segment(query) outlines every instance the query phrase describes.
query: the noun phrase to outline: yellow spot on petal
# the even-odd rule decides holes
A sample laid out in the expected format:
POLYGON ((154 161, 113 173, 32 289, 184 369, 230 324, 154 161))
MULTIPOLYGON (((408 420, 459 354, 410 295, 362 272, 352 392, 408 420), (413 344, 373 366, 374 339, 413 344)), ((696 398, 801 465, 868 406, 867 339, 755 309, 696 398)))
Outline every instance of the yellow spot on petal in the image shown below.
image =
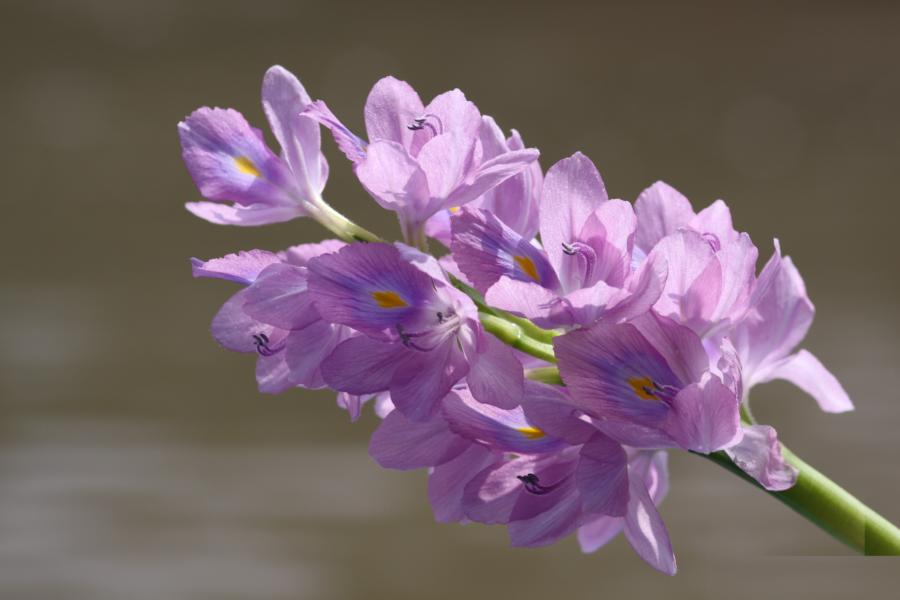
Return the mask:
POLYGON ((261 177, 261 172, 252 160, 245 156, 233 157, 238 170, 242 173, 256 177, 261 177))
POLYGON ((454 214, 459 212, 460 208, 459 206, 453 206, 455 207, 451 207, 448 209, 451 213, 455 213, 454 214))
POLYGON ((628 379, 628 383, 633 389, 636 395, 643 400, 659 400, 659 397, 655 393, 655 391, 658 387, 653 380, 648 377, 634 377, 628 379))
POLYGON ((536 282, 540 283, 540 278, 534 263, 528 256, 515 255, 514 260, 523 272, 536 282))
POLYGON ((526 427, 518 428, 516 429, 526 438, 531 440, 535 439, 539 439, 545 436, 545 433, 541 430, 537 428, 528 426, 530 427, 526 427))
POLYGON ((391 291, 376 291, 371 293, 371 295, 378 305, 382 308, 388 309, 403 308, 408 306, 408 304, 397 292, 391 291))

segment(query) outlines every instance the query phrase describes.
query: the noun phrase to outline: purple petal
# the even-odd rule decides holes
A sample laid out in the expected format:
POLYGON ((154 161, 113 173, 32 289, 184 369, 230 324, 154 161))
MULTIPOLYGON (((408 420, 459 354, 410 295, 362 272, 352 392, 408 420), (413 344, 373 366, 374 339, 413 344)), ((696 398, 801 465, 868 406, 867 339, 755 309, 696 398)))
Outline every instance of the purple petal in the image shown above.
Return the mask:
POLYGON ((725 450, 736 465, 759 482, 766 489, 772 491, 782 491, 790 488, 795 484, 798 474, 797 469, 785 463, 775 429, 769 426, 755 425, 743 427, 744 434, 742 440, 737 444, 725 450))
POLYGON ((240 205, 231 206, 212 202, 189 202, 184 205, 189 212, 202 219, 220 225, 247 226, 257 226, 284 222, 306 215, 304 208, 298 204, 289 204, 270 206, 262 204, 255 204, 247 207, 240 205))
POLYGON ((431 195, 426 174, 404 148, 395 142, 377 141, 369 145, 366 158, 357 166, 356 173, 361 183, 383 209, 395 211, 410 222, 422 222, 429 216, 427 212, 431 195))
POLYGON ((733 391, 724 385, 719 378, 708 374, 702 382, 693 384, 680 391, 675 398, 670 415, 671 421, 667 429, 682 448, 705 454, 729 447, 739 442, 742 435, 739 410, 740 399, 735 396, 733 391))
POLYGON ((539 152, 535 149, 524 149, 522 150, 510 151, 481 163, 464 181, 457 185, 447 197, 446 204, 450 206, 462 206, 476 199, 512 177, 523 172, 539 158, 539 152))
POLYGON ((536 459, 531 456, 520 456, 509 460, 490 465, 472 477, 465 487, 463 498, 463 506, 466 517, 474 521, 486 524, 503 524, 508 523, 514 507, 523 489, 522 482, 516 477, 536 471, 536 459))
POLYGON ((596 428, 586 420, 579 417, 576 413, 574 405, 564 387, 540 383, 532 381, 526 381, 522 408, 527 420, 550 437, 558 438, 572 445, 584 444, 597 432, 596 428))
POLYGON ((206 199, 223 202, 232 201, 244 205, 262 204, 268 206, 297 204, 292 187, 293 178, 286 164, 267 147, 261 137, 247 122, 240 113, 231 109, 203 108, 197 110, 177 126, 182 146, 182 158, 201 193, 206 199))
POLYGON ((390 389, 391 398, 396 408, 410 419, 418 421, 429 419, 438 409, 441 401, 466 374, 468 366, 458 348, 455 340, 449 340, 436 349, 428 352, 409 351, 399 358, 390 389))
POLYGON ((489 305, 530 319, 540 327, 555 326, 551 320, 554 310, 557 309, 560 301, 556 293, 535 283, 528 283, 511 279, 503 275, 485 294, 485 300, 489 305))
POLYGON ((537 454, 561 449, 563 445, 527 420, 521 408, 506 410, 478 402, 463 389, 445 398, 442 404, 442 412, 451 429, 459 435, 474 441, 482 441, 495 450, 525 454, 537 454))
POLYGON ((480 402, 507 409, 514 408, 520 404, 523 396, 524 376, 522 365, 515 356, 511 348, 501 342, 491 334, 482 333, 477 354, 471 359, 467 382, 472 395, 480 402))
POLYGON ((624 448, 619 444, 601 433, 597 433, 581 450, 581 456, 575 473, 578 489, 581 495, 585 511, 612 516, 625 516, 629 495, 627 458, 624 448))
POLYGON ((407 83, 390 76, 378 80, 368 95, 364 111, 367 134, 370 141, 384 140, 396 142, 408 150, 411 146, 415 131, 408 126, 417 118, 422 117, 425 112, 423 104, 415 90, 407 83))
POLYGON ((579 497, 577 493, 560 494, 561 496, 548 509, 527 520, 517 520, 509 523, 508 528, 511 544, 516 547, 537 547, 551 544, 573 532, 579 525, 582 513, 579 497))
POLYGON ((635 239, 637 246, 646 252, 650 251, 659 241, 675 232, 680 228, 688 225, 695 216, 690 203, 681 193, 662 181, 658 181, 641 193, 635 203, 635 210, 638 222, 635 239))
POLYGON ((398 344, 391 344, 372 339, 366 336, 357 336, 340 343, 321 365, 322 374, 326 383, 334 389, 358 395, 388 390, 399 361, 410 352, 398 344))
POLYGON ((249 251, 244 251, 227 255, 221 258, 216 258, 205 261, 195 258, 191 259, 193 277, 204 277, 224 279, 247 285, 255 281, 261 271, 270 265, 281 262, 278 256, 268 251, 254 249, 249 251))
POLYGON ((604 184, 594 164, 580 152, 558 162, 549 169, 543 183, 540 217, 541 221, 540 229, 542 242, 552 264, 559 273, 567 256, 563 253, 563 244, 571 244, 577 237, 588 218, 600 204, 604 203, 608 198, 604 184))
POLYGON ((290 264, 301 267, 307 266, 308 262, 313 259, 324 254, 330 254, 338 251, 347 244, 342 241, 333 239, 324 241, 317 243, 310 243, 293 246, 284 251, 281 256, 284 261, 290 264))
POLYGON ((279 263, 270 266, 260 273, 259 277, 247 290, 247 299, 244 308, 248 315, 258 320, 282 329, 301 329, 321 319, 307 290, 307 269, 283 263, 279 263))
POLYGON ((571 394, 574 404, 589 414, 611 420, 619 420, 652 428, 662 428, 668 413, 668 404, 661 399, 672 389, 680 389, 683 384, 672 370, 660 352, 631 324, 614 325, 601 321, 588 328, 574 331, 555 338, 553 342, 562 377, 571 394))
POLYGON ((451 249, 456 263, 466 274, 478 290, 484 292, 503 276, 520 281, 536 283, 553 290, 557 285, 556 275, 547 259, 546 254, 505 225, 493 213, 472 209, 465 209, 451 219, 452 237, 451 249))
POLYGON ((753 385, 776 362, 787 356, 804 338, 813 320, 814 308, 808 297, 802 278, 790 259, 781 257, 779 245, 776 240, 774 253, 761 272, 750 300, 751 309, 747 317, 740 322, 731 336, 740 353, 744 369, 749 381, 749 385, 753 385))
POLYGON ((316 389, 325 387, 325 382, 321 372, 321 366, 337 345, 349 335, 349 331, 339 326, 334 326, 321 320, 316 320, 304 328, 291 332, 286 339, 286 357, 287 365, 290 370, 290 379, 294 384, 310 389, 316 389))
POLYGON ((577 534, 578 542, 583 553, 593 553, 613 539, 621 532, 624 526, 624 518, 616 517, 601 516, 579 527, 577 534))
POLYGON ((435 468, 428 479, 428 495, 435 518, 439 523, 458 522, 466 519, 463 508, 463 499, 466 486, 471 479, 496 460, 496 455, 482 445, 472 444, 461 454, 452 460, 435 468))
POLYGON ((312 123, 320 124, 328 129, 341 152, 355 165, 366 159, 367 155, 367 143, 352 132, 338 119, 323 101, 317 100, 305 108, 299 117, 312 123))
POLYGON ((455 458, 468 449, 472 442, 461 437, 452 432, 442 417, 438 415, 427 421, 417 422, 408 419, 398 411, 394 411, 385 418, 372 436, 369 447, 369 452, 379 465, 385 468, 408 470, 441 465, 455 458))
POLYGON ((295 386, 291 378, 291 373, 287 363, 285 353, 280 352, 270 356, 260 356, 257 361, 256 368, 256 377, 259 391, 263 393, 274 394, 281 393, 295 386))
MULTIPOLYGON (((257 353, 258 343, 254 336, 262 333, 271 340, 277 338, 281 340, 287 335, 286 331, 277 329, 250 317, 243 308, 247 300, 247 289, 243 289, 231 297, 221 308, 213 319, 211 326, 212 335, 220 345, 232 351, 248 353, 257 353)), ((271 344, 271 348, 277 348, 279 344, 271 344)))
POLYGON ((817 402, 821 410, 831 413, 839 413, 853 410, 854 406, 848 395, 840 383, 830 371, 812 354, 805 350, 801 350, 794 354, 773 365, 757 382, 762 383, 776 379, 783 379, 792 383, 813 397, 817 402))
POLYGON ((435 136, 426 143, 416 157, 416 161, 427 176, 427 184, 432 200, 427 211, 426 219, 442 208, 448 208, 459 204, 450 196, 463 181, 471 165, 475 146, 475 138, 465 136, 459 132, 451 131, 435 136))
POLYGON ((336 253, 321 256, 309 262, 309 293, 323 318, 330 322, 343 324, 364 332, 376 335, 383 330, 393 331, 397 325, 411 322, 425 311, 430 311, 429 302, 434 296, 434 280, 422 271, 403 259, 399 250, 389 244, 371 243, 346 246, 336 253))
POLYGON ((312 101, 303 86, 295 76, 282 67, 277 65, 268 69, 263 79, 262 92, 263 107, 271 128, 282 150, 284 160, 291 168, 303 188, 307 190, 310 198, 320 194, 324 188, 327 166, 320 148, 320 128, 316 121, 299 116, 312 101))
POLYGON ((630 486, 629 491, 630 496, 624 530, 626 538, 637 554, 652 567, 668 575, 674 575, 677 569, 674 555, 666 528, 648 492, 645 484, 640 477, 629 477, 630 486))
POLYGON ((690 228, 707 235, 712 234, 721 247, 738 241, 739 234, 734 230, 730 210, 723 200, 717 200, 699 212, 690 222, 690 228))

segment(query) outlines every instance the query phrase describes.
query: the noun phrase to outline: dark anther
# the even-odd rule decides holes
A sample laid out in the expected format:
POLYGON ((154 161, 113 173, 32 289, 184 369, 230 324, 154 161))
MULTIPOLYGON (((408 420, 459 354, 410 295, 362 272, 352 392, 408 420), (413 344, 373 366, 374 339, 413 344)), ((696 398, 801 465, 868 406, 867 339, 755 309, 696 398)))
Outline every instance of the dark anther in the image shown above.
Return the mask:
POLYGON ((440 311, 439 311, 436 313, 438 321, 439 324, 443 324, 444 320, 444 316, 442 312, 440 311))
POLYGON ((522 482, 525 489, 529 492, 536 495, 542 495, 548 493, 553 490, 555 486, 544 486, 540 484, 539 477, 533 473, 529 473, 525 475, 518 475, 517 478, 522 482))
POLYGON ((576 252, 574 245, 569 244, 565 243, 562 243, 562 248, 564 253, 567 255, 571 256, 575 254, 576 252))
POLYGON ((409 130, 416 131, 423 129, 425 127, 426 117, 419 117, 414 119, 412 123, 406 126, 409 130))
POLYGON ((269 346, 270 341, 268 337, 265 333, 260 333, 252 335, 257 352, 262 356, 272 356, 278 352, 283 348, 273 349, 269 346))

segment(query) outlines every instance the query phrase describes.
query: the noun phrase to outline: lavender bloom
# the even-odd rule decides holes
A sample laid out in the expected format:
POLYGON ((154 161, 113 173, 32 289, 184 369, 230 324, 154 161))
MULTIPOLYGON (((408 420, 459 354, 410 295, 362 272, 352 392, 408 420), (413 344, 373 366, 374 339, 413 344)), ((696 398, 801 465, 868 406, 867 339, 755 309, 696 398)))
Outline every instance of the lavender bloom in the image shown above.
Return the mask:
POLYGON ((383 467, 403 469, 432 467, 428 492, 436 519, 441 522, 471 521, 506 525, 513 546, 539 546, 549 544, 578 530, 585 551, 593 551, 623 529, 638 554, 658 570, 674 575, 675 563, 667 533, 655 507, 664 497, 666 484, 665 452, 626 450, 596 429, 588 417, 578 417, 561 389, 529 382, 522 407, 505 410, 478 403, 464 387, 457 387, 442 403, 442 410, 425 422, 414 422, 397 412, 389 414, 373 436, 369 452, 383 467), (607 521, 613 530, 601 544, 592 531, 607 521))
POLYGON ((541 202, 540 231, 543 250, 486 211, 466 210, 452 219, 453 237, 451 248, 458 266, 484 295, 489 304, 528 317, 543 326, 588 324, 603 316, 610 319, 627 319, 647 311, 658 299, 665 281, 665 261, 645 260, 636 269, 632 254, 636 223, 631 204, 618 200, 609 200, 602 179, 591 161, 579 152, 551 167, 544 181, 541 202))
POLYGON ((692 331, 668 319, 650 313, 631 322, 620 324, 597 323, 589 328, 571 332, 553 341, 562 377, 569 389, 575 406, 594 417, 602 430, 622 443, 639 448, 677 447, 702 453, 708 453, 732 446, 741 440, 739 407, 740 399, 730 379, 715 372, 700 339, 692 331))
POLYGON ((407 242, 416 244, 421 241, 426 221, 440 211, 463 205, 476 199, 507 179, 522 171, 537 159, 538 151, 531 149, 508 149, 486 146, 481 137, 482 117, 477 107, 457 89, 438 95, 426 107, 410 85, 390 76, 377 81, 369 95, 364 109, 368 143, 355 135, 337 119, 323 102, 317 100, 303 113, 330 129, 339 147, 353 164, 357 176, 364 187, 383 208, 397 212, 407 242))
POLYGON ((309 290, 319 312, 326 321, 351 328, 360 333, 341 343, 329 356, 323 368, 324 379, 335 389, 353 394, 366 394, 388 391, 396 408, 412 420, 426 420, 436 412, 440 400, 465 376, 472 393, 483 402, 510 408, 518 404, 523 384, 522 367, 509 348, 482 330, 472 301, 449 285, 435 260, 411 249, 376 243, 349 246, 334 254, 320 257, 310 262, 309 290))
MULTIPOLYGON (((522 238, 528 240, 533 239, 539 229, 539 215, 540 195, 543 179, 543 175, 538 161, 534 161, 518 174, 509 178, 471 202, 466 206, 487 211, 496 216, 499 220, 522 238)), ((485 161, 511 151, 525 150, 525 146, 519 133, 515 129, 509 138, 504 139, 504 135, 492 117, 483 116, 479 136, 485 161)), ((459 211, 458 206, 438 212, 426 222, 426 234, 449 246, 451 242, 451 216, 459 211)))
POLYGON ((320 213, 323 202, 320 196, 328 176, 328 165, 320 150, 320 131, 318 123, 299 115, 310 103, 310 98, 296 77, 280 66, 273 66, 265 74, 262 89, 263 107, 273 132, 282 149, 280 158, 267 147, 260 131, 251 127, 240 113, 231 109, 201 107, 178 125, 185 163, 201 194, 212 202, 190 202, 185 205, 195 215, 217 224, 253 226, 280 222, 303 216, 320 213))
POLYGON ((755 268, 758 252, 748 235, 734 231, 729 208, 720 199, 696 215, 688 200, 673 188, 662 182, 658 182, 640 194, 635 204, 638 226, 634 234, 639 252, 647 253, 650 260, 668 264, 668 275, 663 292, 654 306, 654 310, 688 326, 704 337, 726 329, 742 317, 747 309, 755 277, 755 268))
POLYGON ((296 386, 311 388, 325 387, 321 372, 322 361, 340 341, 349 336, 349 330, 322 321, 308 297, 306 290, 306 261, 319 254, 336 251, 344 243, 332 240, 317 244, 303 244, 278 254, 257 250, 235 254, 207 261, 192 259, 194 277, 219 278, 237 282, 247 286, 229 299, 213 319, 211 330, 214 338, 228 350, 258 354, 256 375, 260 391, 267 393, 278 393, 296 386))
POLYGON ((852 410, 853 404, 842 386, 814 355, 805 350, 790 354, 805 336, 813 320, 814 308, 806 293, 804 282, 790 258, 781 256, 780 247, 776 239, 774 253, 761 272, 751 295, 747 314, 728 334, 734 344, 740 358, 746 392, 754 385, 777 379, 790 381, 813 397, 823 411, 837 413, 852 410))

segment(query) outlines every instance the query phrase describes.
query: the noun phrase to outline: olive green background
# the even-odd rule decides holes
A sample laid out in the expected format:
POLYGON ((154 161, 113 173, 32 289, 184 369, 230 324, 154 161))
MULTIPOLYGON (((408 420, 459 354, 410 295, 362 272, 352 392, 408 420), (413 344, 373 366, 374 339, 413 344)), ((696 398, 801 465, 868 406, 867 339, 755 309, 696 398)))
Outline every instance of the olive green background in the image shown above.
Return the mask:
MULTIPOLYGON (((597 163, 613 196, 631 199, 656 179, 668 180, 701 207, 721 196, 767 257, 775 235, 802 270, 819 315, 806 343, 844 383, 859 409, 848 415, 823 415, 803 393, 779 382, 754 389, 754 409, 792 448, 895 521, 900 521, 898 363, 900 352, 897 177, 900 152, 900 6, 895 3, 685 4, 462 3, 212 2, 114 0, 81 2, 2 2, 0 25, 2 169, 0 345, 0 597, 13 599, 552 598, 703 598, 896 596, 900 561, 857 558, 817 529, 711 463, 683 454, 671 455, 672 489, 662 508, 678 557, 680 574, 667 579, 644 565, 621 538, 594 555, 581 555, 573 538, 544 549, 510 549, 501 527, 435 525, 425 498, 426 474, 381 471, 368 457, 365 446, 377 420, 370 412, 352 425, 329 393, 300 391, 265 397, 254 389, 252 357, 227 353, 208 336, 208 320, 235 288, 224 282, 191 280, 187 259, 258 247, 273 249, 325 237, 314 223, 299 221, 263 228, 220 228, 194 218, 181 207, 198 196, 180 160, 175 124, 199 105, 233 106, 264 128, 259 99, 260 78, 269 64, 282 63, 359 132, 367 89, 385 73, 407 79, 426 97, 457 86, 505 128, 514 127, 541 152, 543 168, 580 149, 597 163)), ((326 141, 332 171, 325 198, 371 229, 394 236, 396 224, 359 189, 344 158, 326 141)))

